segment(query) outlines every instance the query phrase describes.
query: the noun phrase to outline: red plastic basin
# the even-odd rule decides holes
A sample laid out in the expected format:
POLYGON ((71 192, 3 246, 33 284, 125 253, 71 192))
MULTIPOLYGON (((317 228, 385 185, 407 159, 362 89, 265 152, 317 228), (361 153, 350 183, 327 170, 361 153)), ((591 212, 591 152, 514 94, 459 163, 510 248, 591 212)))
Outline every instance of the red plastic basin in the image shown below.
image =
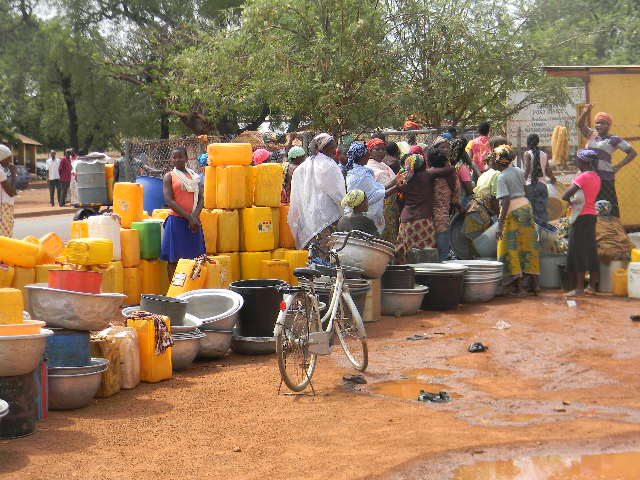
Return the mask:
POLYGON ((102 273, 90 271, 62 270, 49 270, 48 285, 51 288, 88 293, 97 294, 101 293, 102 273))

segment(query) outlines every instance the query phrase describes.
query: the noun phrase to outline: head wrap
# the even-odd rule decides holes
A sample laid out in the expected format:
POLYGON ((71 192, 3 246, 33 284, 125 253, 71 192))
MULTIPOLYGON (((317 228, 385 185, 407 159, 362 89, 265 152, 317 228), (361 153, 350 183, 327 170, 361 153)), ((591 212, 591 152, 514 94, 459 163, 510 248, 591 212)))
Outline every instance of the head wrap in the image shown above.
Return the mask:
POLYGON ((10 148, 3 144, 0 144, 0 161, 4 160, 12 156, 12 152, 11 152, 10 148))
POLYGON ((363 142, 355 141, 351 143, 351 144, 347 153, 347 163, 343 169, 347 172, 353 168, 355 162, 360 160, 365 157, 368 152, 367 146, 363 142))
POLYGON ((306 153, 303 147, 299 146, 293 146, 288 152, 288 160, 290 161, 300 157, 306 155, 306 153))
POLYGON ((396 143, 402 155, 404 155, 410 153, 411 146, 410 146, 408 142, 404 141, 401 141, 396 143))
POLYGON ((598 154, 596 150, 590 149, 581 149, 576 152, 576 156, 580 163, 589 164, 594 164, 598 159, 598 154))
POLYGON ((407 178, 407 182, 411 181, 413 177, 416 172, 420 171, 425 164, 425 160, 423 156, 418 154, 409 154, 404 160, 404 166, 406 170, 407 170, 409 174, 407 178))
POLYGON ((424 151, 422 147, 418 145, 413 145, 415 146, 411 146, 408 152, 410 154, 416 154, 420 155, 424 157, 425 155, 424 151))
POLYGON ((368 150, 371 151, 376 147, 382 145, 382 146, 386 146, 386 142, 383 140, 379 138, 374 138, 368 142, 367 145, 368 150))
POLYGON ((269 151, 265 149, 257 149, 253 154, 253 161, 255 165, 259 165, 268 160, 270 156, 271 155, 269 151))
POLYGON ((420 124, 416 122, 411 120, 406 120, 408 121, 405 121, 403 126, 403 130, 418 130, 422 129, 420 124))
POLYGON ((206 153, 204 153, 198 156, 198 162, 200 167, 206 167, 208 164, 208 154, 206 153))
POLYGON ((464 137, 458 137, 454 139, 453 139, 450 144, 451 150, 455 156, 464 151, 466 146, 468 142, 467 141, 464 137))
POLYGON ((320 151, 326 147, 330 143, 334 140, 330 134, 326 133, 320 133, 311 140, 310 144, 310 148, 314 153, 320 151))
POLYGON ((598 215, 607 216, 611 214, 612 206, 611 202, 607 200, 598 200, 595 204, 596 209, 598 213, 598 215))
POLYGON ((445 135, 441 135, 437 137, 436 138, 432 143, 432 147, 436 147, 441 144, 449 141, 448 139, 443 136, 445 135))
POLYGON ((451 141, 453 139, 453 135, 451 133, 447 132, 443 132, 440 136, 446 139, 446 140, 451 141))
POLYGON ((501 145, 494 150, 495 154, 496 154, 495 158, 495 162, 500 165, 507 166, 513 161, 512 152, 512 148, 508 145, 501 145))
POLYGON ((364 191, 357 189, 348 192, 342 200, 340 204, 344 207, 349 207, 354 208, 362 204, 366 197, 364 191))
POLYGON ((594 123, 600 120, 603 120, 607 122, 609 126, 612 126, 613 120, 612 116, 609 114, 605 112, 599 112, 595 115, 594 119, 594 123))

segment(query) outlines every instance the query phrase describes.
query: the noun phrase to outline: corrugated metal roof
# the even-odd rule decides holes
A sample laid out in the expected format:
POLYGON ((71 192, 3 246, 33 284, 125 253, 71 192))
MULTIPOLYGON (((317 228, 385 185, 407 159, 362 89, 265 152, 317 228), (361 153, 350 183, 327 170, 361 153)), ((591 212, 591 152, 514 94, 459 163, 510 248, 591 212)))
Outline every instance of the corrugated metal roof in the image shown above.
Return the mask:
POLYGON ((42 144, 24 135, 17 133, 13 135, 15 136, 14 137, 22 143, 31 145, 42 146, 42 144))

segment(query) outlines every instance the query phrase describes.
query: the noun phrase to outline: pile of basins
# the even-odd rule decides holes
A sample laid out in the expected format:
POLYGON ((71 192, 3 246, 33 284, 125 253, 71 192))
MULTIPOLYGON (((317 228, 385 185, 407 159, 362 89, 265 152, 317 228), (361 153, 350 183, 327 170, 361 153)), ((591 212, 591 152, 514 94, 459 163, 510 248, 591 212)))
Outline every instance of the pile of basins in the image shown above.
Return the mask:
POLYGON ((429 291, 429 287, 422 285, 416 285, 416 274, 414 268, 408 265, 389 265, 382 277, 381 299, 383 315, 392 315, 397 317, 416 314, 421 307, 424 300, 425 296, 429 291))
POLYGON ((497 295, 502 282, 503 274, 503 262, 484 260, 454 260, 446 263, 449 265, 462 266, 468 268, 464 274, 464 280, 462 298, 462 303, 481 303, 490 301, 497 295))
POLYGON ((414 269, 415 273, 416 283, 427 286, 429 289, 428 293, 424 296, 421 307, 422 310, 448 310, 456 308, 462 301, 464 289, 464 277, 468 269, 465 265, 444 263, 421 263, 409 265, 414 269))

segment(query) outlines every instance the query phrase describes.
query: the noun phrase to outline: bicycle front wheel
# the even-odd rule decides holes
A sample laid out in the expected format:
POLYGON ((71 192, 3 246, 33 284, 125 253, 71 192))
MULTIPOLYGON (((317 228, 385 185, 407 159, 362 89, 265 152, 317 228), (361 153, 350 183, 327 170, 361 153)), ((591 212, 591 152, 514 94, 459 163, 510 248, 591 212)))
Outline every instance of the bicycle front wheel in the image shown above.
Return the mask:
POLYGON ((360 314, 356 306, 351 297, 348 293, 343 293, 340 300, 335 320, 335 329, 340 343, 348 359, 355 369, 359 371, 365 371, 368 365, 368 349, 364 325, 360 314))
POLYGON ((297 392, 304 390, 310 382, 317 364, 317 355, 309 352, 310 333, 320 331, 319 313, 312 296, 302 291, 292 294, 288 301, 287 309, 279 314, 278 325, 278 332, 276 336, 276 351, 281 378, 290 390, 297 392))

